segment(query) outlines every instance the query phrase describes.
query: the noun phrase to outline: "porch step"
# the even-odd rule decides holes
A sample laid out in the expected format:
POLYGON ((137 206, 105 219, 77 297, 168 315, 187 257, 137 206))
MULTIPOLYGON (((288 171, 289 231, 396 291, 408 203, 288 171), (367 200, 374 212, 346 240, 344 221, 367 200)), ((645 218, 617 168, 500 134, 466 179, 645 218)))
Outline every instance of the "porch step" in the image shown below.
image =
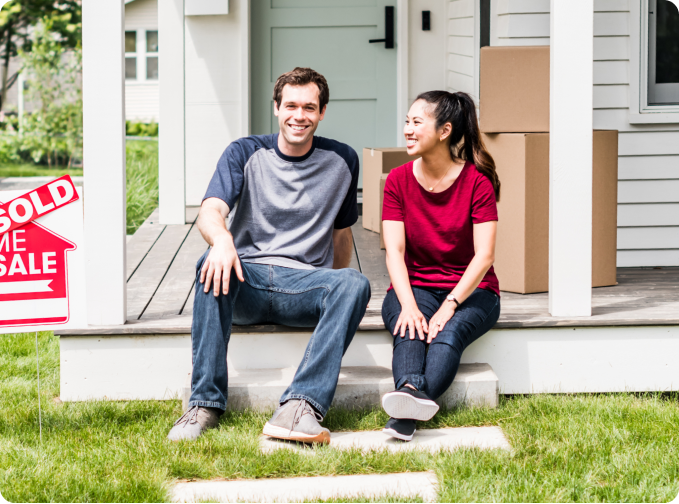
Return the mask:
MULTIPOLYGON (((259 411, 269 411, 277 408, 279 399, 293 379, 296 369, 292 367, 281 369, 252 369, 230 370, 227 408, 236 410, 251 409, 259 411)), ((355 366, 341 368, 338 384, 332 406, 353 409, 380 405, 381 396, 395 388, 391 368, 375 366, 355 366)), ((482 363, 460 364, 459 370, 452 385, 437 401, 441 406, 449 408, 462 403, 469 406, 477 406, 498 407, 498 378, 489 364, 482 363)), ((184 411, 188 406, 191 390, 189 376, 183 390, 182 397, 184 411)))

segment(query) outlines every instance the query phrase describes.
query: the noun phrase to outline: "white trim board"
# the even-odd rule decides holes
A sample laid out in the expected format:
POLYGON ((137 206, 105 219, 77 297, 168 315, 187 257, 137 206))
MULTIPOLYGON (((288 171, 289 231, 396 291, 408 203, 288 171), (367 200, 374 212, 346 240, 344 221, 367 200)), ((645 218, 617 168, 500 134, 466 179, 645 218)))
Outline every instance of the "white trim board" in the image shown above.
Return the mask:
MULTIPOLYGON (((462 356, 462 363, 487 362, 498 376, 500 394, 569 392, 664 391, 679 389, 679 362, 675 357, 679 352, 679 326, 636 326, 630 327, 500 329, 491 331, 472 344, 462 356)), ((61 364, 61 398, 68 401, 83 399, 169 399, 179 397, 187 375, 191 370, 191 347, 190 334, 173 336, 163 335, 138 336, 60 336, 61 364)), ((300 363, 309 334, 276 334, 233 334, 230 345, 229 362, 233 368, 264 367, 283 367, 300 363), (286 354, 281 353, 281 347, 287 348, 286 354)), ((389 367, 391 363, 391 337, 384 331, 359 331, 342 363, 346 366, 367 365, 389 367)))

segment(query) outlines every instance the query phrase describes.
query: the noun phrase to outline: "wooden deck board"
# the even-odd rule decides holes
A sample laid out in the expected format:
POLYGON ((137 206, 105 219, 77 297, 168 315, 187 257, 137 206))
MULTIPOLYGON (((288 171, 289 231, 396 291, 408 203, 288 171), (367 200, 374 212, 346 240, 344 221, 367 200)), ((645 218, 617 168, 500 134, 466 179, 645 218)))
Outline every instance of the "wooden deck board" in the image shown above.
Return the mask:
POLYGON ((139 318, 155 293, 179 249, 192 226, 188 224, 183 225, 173 225, 167 226, 130 279, 127 285, 128 290, 127 313, 128 320, 135 320, 139 318))
POLYGON ((127 279, 129 280, 148 252, 166 227, 158 223, 158 219, 159 213, 157 208, 144 222, 132 236, 127 243, 127 279))
POLYGON ((141 320, 146 320, 156 318, 164 318, 179 315, 194 284, 195 266, 198 259, 207 249, 207 244, 202 237, 197 226, 193 225, 156 292, 142 315, 141 320))
POLYGON ((369 279, 371 288, 371 300, 368 311, 372 314, 376 310, 381 311, 381 305, 387 290, 390 284, 390 280, 386 266, 386 252, 380 249, 380 239, 379 234, 367 230, 362 227, 362 219, 360 216, 358 221, 352 228, 360 271, 369 279))

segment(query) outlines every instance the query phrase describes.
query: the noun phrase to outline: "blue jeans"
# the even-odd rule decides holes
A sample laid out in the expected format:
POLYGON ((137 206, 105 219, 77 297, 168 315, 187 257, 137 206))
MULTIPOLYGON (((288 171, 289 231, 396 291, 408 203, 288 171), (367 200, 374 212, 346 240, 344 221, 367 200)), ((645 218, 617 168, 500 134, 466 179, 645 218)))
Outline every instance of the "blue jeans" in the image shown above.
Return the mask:
MULTIPOLYGON (((392 371, 397 389, 408 383, 426 394, 433 399, 437 399, 450 387, 458 370, 461 356, 466 347, 491 329, 498 320, 500 313, 500 297, 492 291, 477 288, 461 305, 432 342, 428 345, 415 334, 415 339, 410 340, 409 329, 406 329, 405 338, 400 338, 400 328, 397 335, 393 337, 393 352, 392 371)), ((411 287, 418 307, 427 321, 436 313, 451 290, 411 287)), ((387 294, 382 307, 382 315, 385 325, 392 335, 401 311, 401 305, 393 288, 387 294)))
POLYGON ((300 365, 291 384, 280 399, 281 403, 291 399, 305 399, 320 413, 325 415, 333 399, 338 379, 342 358, 353 338, 366 309, 370 296, 370 287, 367 278, 354 269, 335 270, 324 268, 305 270, 241 262, 245 282, 240 283, 232 270, 228 294, 215 297, 212 289, 206 294, 200 280, 200 270, 207 255, 207 251, 198 262, 197 267, 192 329, 193 366, 192 391, 189 405, 226 409, 228 378, 226 356, 232 325, 277 324, 298 327, 315 327, 300 365))

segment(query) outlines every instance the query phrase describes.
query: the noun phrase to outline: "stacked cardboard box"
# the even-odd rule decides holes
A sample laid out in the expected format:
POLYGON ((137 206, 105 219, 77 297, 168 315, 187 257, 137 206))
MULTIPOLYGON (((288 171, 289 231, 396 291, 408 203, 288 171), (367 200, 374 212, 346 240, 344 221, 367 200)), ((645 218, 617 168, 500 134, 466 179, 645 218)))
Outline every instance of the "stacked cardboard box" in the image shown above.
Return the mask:
MULTIPOLYGON (((495 269, 502 290, 520 293, 546 292, 548 288, 549 222, 549 47, 486 47, 481 49, 480 126, 484 142, 495 161, 502 188, 498 209, 499 217, 495 269)), ((617 131, 593 131, 593 215, 592 286, 616 285, 617 198, 617 131)), ((578 161, 578 148, 573 146, 573 163, 578 161)))
POLYGON ((363 196, 362 219, 364 228, 381 234, 381 222, 384 182, 388 173, 393 169, 417 158, 409 156, 405 148, 364 148, 363 153, 363 196))

